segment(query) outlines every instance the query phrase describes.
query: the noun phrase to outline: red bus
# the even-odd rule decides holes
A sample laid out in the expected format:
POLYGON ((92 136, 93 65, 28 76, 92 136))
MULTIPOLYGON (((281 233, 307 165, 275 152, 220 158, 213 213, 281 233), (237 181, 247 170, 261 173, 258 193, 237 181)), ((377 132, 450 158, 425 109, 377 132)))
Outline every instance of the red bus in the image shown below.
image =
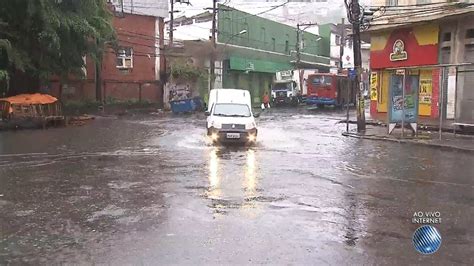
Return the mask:
POLYGON ((306 103, 310 105, 324 106, 328 105, 337 106, 337 107, 346 105, 346 103, 355 104, 356 96, 353 90, 351 89, 349 79, 346 75, 337 75, 329 73, 318 73, 309 75, 307 81, 307 94, 306 103))

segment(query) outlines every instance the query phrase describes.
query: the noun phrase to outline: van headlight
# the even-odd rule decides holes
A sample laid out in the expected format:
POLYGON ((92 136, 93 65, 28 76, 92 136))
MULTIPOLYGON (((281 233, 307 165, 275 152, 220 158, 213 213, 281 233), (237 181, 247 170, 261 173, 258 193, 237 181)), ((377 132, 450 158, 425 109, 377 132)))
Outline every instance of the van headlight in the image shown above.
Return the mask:
POLYGON ((256 123, 254 122, 249 122, 251 123, 247 123, 245 128, 248 130, 249 129, 254 129, 256 127, 256 123))
POLYGON ((221 129, 222 127, 222 123, 217 122, 213 121, 211 123, 211 127, 218 128, 216 129, 221 129))

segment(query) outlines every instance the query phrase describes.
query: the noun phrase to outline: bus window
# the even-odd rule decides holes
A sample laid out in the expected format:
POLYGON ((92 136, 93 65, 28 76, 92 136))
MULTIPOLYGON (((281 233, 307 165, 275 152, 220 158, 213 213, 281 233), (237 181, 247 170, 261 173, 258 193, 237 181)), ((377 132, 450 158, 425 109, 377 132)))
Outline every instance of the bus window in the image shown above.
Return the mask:
POLYGON ((314 76, 312 80, 312 84, 317 85, 331 85, 332 81, 332 77, 330 76, 314 76))

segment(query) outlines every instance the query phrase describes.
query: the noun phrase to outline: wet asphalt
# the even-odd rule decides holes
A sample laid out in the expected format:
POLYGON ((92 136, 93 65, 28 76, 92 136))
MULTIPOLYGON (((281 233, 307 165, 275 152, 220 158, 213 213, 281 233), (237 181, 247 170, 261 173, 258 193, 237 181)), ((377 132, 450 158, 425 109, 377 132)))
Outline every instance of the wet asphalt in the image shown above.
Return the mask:
POLYGON ((113 265, 202 264, 248 264, 333 265, 474 264, 474 155, 455 151, 442 151, 430 147, 348 138, 341 135, 346 125, 337 123, 345 114, 335 111, 309 111, 302 109, 272 109, 257 119, 259 130, 258 143, 252 147, 213 147, 205 135, 205 117, 201 114, 180 116, 158 114, 135 116, 99 118, 85 126, 0 133, 0 264, 109 264, 113 265), (443 222, 437 226, 442 236, 442 246, 434 255, 421 255, 413 248, 412 234, 419 225, 412 224, 411 219, 416 211, 440 211, 443 222))

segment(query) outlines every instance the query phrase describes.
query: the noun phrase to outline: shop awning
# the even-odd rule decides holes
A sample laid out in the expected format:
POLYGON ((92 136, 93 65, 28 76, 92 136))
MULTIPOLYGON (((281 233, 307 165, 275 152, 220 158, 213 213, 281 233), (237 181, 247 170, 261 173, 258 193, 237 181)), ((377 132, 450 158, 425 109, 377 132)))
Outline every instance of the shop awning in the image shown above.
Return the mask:
POLYGON ((36 94, 22 94, 5 98, 0 98, 0 101, 10 102, 8 103, 12 104, 30 105, 33 104, 49 104, 57 102, 57 98, 54 97, 50 95, 46 94, 34 93, 36 94))
POLYGON ((279 71, 292 69, 294 67, 288 63, 282 63, 270 61, 244 58, 240 57, 230 57, 230 70, 236 70, 254 72, 274 73, 279 71))

